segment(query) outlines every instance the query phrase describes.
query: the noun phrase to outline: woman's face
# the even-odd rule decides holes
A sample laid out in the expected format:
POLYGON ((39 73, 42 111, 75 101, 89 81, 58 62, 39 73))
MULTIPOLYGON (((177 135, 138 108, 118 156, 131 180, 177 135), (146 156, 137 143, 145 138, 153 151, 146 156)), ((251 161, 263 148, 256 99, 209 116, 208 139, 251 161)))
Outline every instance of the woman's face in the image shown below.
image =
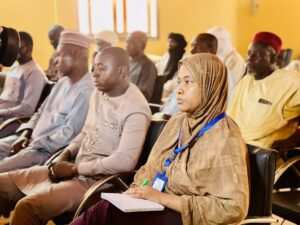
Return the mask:
POLYGON ((201 90, 197 83, 194 80, 192 76, 185 66, 183 65, 182 65, 179 70, 178 81, 178 85, 176 91, 177 96, 176 97, 177 104, 180 111, 185 112, 189 114, 193 114, 198 107, 200 106, 201 102, 201 90))

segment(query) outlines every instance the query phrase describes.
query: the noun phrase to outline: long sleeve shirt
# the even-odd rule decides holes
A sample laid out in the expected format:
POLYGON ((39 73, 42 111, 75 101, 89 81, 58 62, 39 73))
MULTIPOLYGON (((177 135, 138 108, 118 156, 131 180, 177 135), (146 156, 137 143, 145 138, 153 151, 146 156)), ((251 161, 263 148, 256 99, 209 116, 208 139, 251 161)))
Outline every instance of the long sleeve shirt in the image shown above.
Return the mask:
POLYGON ((234 119, 240 128, 244 141, 250 144, 266 148, 271 148, 274 141, 286 139, 295 132, 298 126, 298 121, 297 119, 300 115, 300 80, 298 74, 287 70, 277 69, 271 75, 261 80, 255 80, 253 75, 247 74, 237 86, 233 93, 232 99, 227 110, 229 116, 234 119))
POLYGON ((89 98, 91 93, 94 88, 91 75, 88 73, 74 84, 71 84, 68 77, 62 78, 53 88, 50 94, 38 111, 31 119, 28 123, 21 125, 18 131, 29 128, 33 130, 31 141, 29 146, 33 148, 42 149, 51 153, 69 144, 72 139, 78 134, 83 126, 87 114, 89 98))
POLYGON ((147 101, 135 85, 131 84, 123 95, 116 97, 108 97, 105 93, 95 90, 91 97, 87 119, 81 132, 71 143, 67 148, 71 151, 73 157, 76 156, 75 162, 78 167, 78 171, 80 175, 92 177, 101 174, 111 174, 130 171, 134 168, 139 158, 150 121, 150 117, 151 113, 147 101))
POLYGON ((138 58, 133 60, 132 58, 130 66, 129 80, 137 86, 144 95, 148 102, 151 100, 157 75, 157 70, 155 66, 152 62, 146 55, 142 55, 142 56, 138 58))
POLYGON ((36 107, 38 102, 47 79, 44 73, 40 68, 35 62, 36 61, 32 60, 22 65, 17 65, 11 68, 11 70, 6 73, 6 78, 5 82, 4 89, 0 96, 0 116, 5 119, 17 116, 24 116, 31 115, 34 111, 36 107))

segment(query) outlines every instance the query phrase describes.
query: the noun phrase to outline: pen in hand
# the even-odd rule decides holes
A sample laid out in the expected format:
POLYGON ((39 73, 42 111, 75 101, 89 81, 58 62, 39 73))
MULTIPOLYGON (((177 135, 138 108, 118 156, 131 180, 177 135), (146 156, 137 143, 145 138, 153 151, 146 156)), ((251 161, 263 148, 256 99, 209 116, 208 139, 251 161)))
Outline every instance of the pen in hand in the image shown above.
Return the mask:
POLYGON ((149 179, 145 179, 141 185, 141 187, 144 187, 148 185, 149 181, 149 179))

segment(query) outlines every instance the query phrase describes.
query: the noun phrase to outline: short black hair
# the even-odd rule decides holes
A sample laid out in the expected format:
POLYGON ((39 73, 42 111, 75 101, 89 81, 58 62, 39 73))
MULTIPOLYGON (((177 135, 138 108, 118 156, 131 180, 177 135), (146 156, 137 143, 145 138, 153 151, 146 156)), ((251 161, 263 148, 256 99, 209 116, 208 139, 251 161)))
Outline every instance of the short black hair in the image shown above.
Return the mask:
POLYGON ((34 47, 33 46, 33 41, 32 37, 29 33, 22 31, 19 32, 20 40, 23 41, 26 45, 34 47))
POLYGON ((200 42, 204 44, 210 51, 210 53, 215 54, 216 54, 218 45, 218 41, 216 37, 213 35, 209 33, 202 33, 198 34, 196 38, 197 38, 197 42, 200 42))

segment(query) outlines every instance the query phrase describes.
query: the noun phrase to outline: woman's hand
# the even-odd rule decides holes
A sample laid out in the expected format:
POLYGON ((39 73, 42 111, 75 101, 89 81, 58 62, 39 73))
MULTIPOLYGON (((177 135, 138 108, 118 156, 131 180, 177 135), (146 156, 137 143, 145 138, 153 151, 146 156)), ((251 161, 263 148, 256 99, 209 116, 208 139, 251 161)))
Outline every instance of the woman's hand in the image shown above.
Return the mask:
POLYGON ((124 192, 124 194, 126 194, 136 198, 140 198, 150 200, 158 203, 162 203, 160 201, 160 198, 163 193, 154 188, 150 187, 151 186, 147 186, 145 187, 139 187, 131 188, 124 192))
POLYGON ((151 187, 151 186, 148 186, 144 187, 137 187, 131 188, 124 192, 124 194, 126 194, 136 198, 140 198, 150 200, 154 202, 160 203, 162 205, 175 211, 180 212, 181 208, 181 197, 173 194, 170 194, 158 191, 158 190, 151 187))

